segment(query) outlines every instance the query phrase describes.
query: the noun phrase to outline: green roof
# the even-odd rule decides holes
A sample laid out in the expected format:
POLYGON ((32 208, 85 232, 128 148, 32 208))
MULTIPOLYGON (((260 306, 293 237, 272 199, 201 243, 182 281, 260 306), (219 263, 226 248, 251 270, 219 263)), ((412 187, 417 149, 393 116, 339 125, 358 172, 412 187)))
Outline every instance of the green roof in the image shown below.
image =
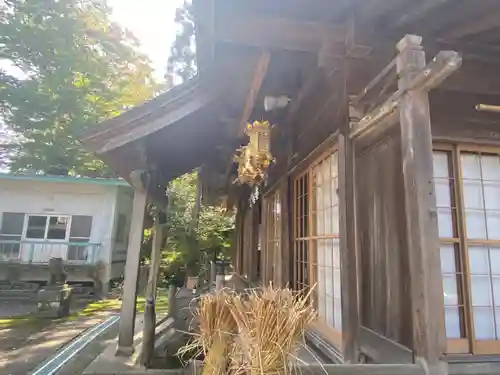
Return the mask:
POLYGON ((64 183, 96 184, 99 185, 124 186, 131 187, 129 183, 122 179, 95 178, 83 177, 66 176, 48 175, 39 175, 33 174, 29 175, 22 174, 0 173, 0 180, 35 181, 47 182, 64 183))

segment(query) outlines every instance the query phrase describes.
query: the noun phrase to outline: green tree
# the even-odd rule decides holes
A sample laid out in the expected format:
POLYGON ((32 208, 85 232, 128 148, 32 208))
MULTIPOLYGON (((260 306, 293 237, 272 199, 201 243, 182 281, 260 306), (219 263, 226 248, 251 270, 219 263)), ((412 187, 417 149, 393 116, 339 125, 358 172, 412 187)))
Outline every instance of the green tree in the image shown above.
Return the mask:
MULTIPOLYGON (((162 252, 163 267, 178 266, 183 265, 188 267, 192 273, 197 271, 200 258, 200 251, 208 251, 215 252, 220 258, 228 258, 229 254, 231 234, 234 230, 234 215, 217 206, 201 205, 198 218, 198 225, 194 225, 196 201, 196 183, 197 177, 196 173, 189 173, 178 178, 170 183, 168 189, 169 200, 166 217, 166 235, 167 239, 165 247, 162 252)), ((143 254, 148 258, 151 250, 150 236, 144 246, 146 250, 143 254)), ((146 230, 147 234, 151 230, 146 230)))
POLYGON ((8 161, 10 170, 94 176, 104 176, 113 174, 104 164, 80 145, 78 135, 87 127, 117 115, 127 109, 152 97, 158 88, 152 77, 153 70, 148 59, 137 51, 138 41, 132 34, 109 20, 110 9, 103 1, 81 0, 4 0, 0 5, 0 60, 5 59, 17 70, 0 71, 0 117, 8 128, 17 134, 16 141, 10 141, 8 147, 11 154, 8 161))
POLYGON ((175 21, 178 26, 178 31, 175 40, 171 47, 171 51, 167 66, 167 73, 166 77, 170 84, 181 83, 188 80, 196 74, 195 30, 195 26, 194 17, 192 11, 192 4, 190 0, 185 0, 182 7, 178 8, 176 11, 175 21))

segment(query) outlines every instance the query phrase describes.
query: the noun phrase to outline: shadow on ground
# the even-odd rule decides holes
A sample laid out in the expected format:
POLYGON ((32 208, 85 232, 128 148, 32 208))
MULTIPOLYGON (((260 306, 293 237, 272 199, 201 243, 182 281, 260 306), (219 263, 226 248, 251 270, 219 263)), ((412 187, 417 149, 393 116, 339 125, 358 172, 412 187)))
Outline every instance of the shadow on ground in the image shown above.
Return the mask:
MULTIPOLYGON (((119 312, 121 305, 121 300, 112 299, 93 302, 77 305, 70 316, 60 319, 49 319, 37 318, 35 314, 28 314, 12 316, 2 319, 2 311, 0 308, 0 375, 26 375, 46 358, 55 354, 59 348, 87 329, 101 322, 108 317, 119 312)), ((161 294, 157 301, 157 312, 167 311, 167 299, 166 295, 161 294)), ((145 298, 138 298, 137 305, 138 312, 144 311, 145 298)), ((113 337, 117 333, 113 331, 105 335, 113 337)), ((16 306, 17 311, 21 311, 24 306, 16 306)), ((99 346, 95 345, 92 353, 97 350, 99 346)), ((10 301, 11 305, 20 301, 10 301)))

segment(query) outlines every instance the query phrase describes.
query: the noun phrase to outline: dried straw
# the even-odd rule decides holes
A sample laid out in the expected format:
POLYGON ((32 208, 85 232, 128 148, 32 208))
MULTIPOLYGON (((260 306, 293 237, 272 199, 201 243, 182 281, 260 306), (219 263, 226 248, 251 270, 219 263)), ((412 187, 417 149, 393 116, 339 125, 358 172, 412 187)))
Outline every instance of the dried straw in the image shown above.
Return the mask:
POLYGON ((203 371, 203 375, 224 375, 227 373, 228 361, 228 357, 232 344, 232 337, 235 330, 235 323, 229 307, 232 297, 224 291, 220 291, 213 294, 209 294, 200 298, 198 307, 195 312, 195 318, 198 324, 198 333, 193 341, 179 351, 180 355, 191 352, 195 349, 199 349, 204 354, 205 360, 203 371))
POLYGON ((224 375, 230 373, 237 375, 287 375, 291 373, 290 357, 296 355, 306 326, 315 319, 316 314, 308 301, 309 295, 295 294, 289 289, 277 289, 268 286, 261 291, 251 290, 247 295, 237 295, 225 290, 201 297, 195 315, 199 325, 199 331, 194 341, 182 349, 183 354, 190 352, 195 348, 200 348, 205 355, 203 375, 224 375))
POLYGON ((315 320, 316 314, 308 302, 308 295, 304 296, 300 294, 294 295, 290 289, 276 289, 272 287, 266 287, 260 294, 256 291, 251 291, 246 299, 239 296, 233 296, 230 308, 238 329, 238 338, 234 343, 232 355, 232 371, 236 373, 244 373, 248 375, 267 374, 287 374, 291 373, 290 357, 296 354, 306 325, 315 320))

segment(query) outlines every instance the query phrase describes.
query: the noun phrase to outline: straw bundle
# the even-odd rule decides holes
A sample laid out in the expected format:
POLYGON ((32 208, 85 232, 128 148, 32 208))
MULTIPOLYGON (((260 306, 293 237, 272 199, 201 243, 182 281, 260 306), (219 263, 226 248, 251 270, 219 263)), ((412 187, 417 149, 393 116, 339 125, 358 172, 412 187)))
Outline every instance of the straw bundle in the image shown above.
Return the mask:
POLYGON ((200 298, 198 307, 195 312, 195 319, 197 319, 199 332, 194 341, 182 349, 179 354, 187 353, 191 352, 194 348, 199 348, 204 355, 205 361, 203 371, 203 375, 222 375, 227 373, 228 362, 228 358, 232 343, 232 336, 235 330, 235 323, 229 307, 231 303, 232 296, 223 291, 219 291, 214 294, 207 295, 200 298))
POLYGON ((230 309, 236 323, 238 332, 238 337, 235 341, 233 348, 232 361, 232 371, 236 373, 244 373, 248 375, 267 374, 272 375, 289 374, 291 370, 289 362, 290 356, 296 354, 300 338, 303 334, 306 325, 313 321, 316 315, 314 311, 308 302, 308 296, 294 295, 290 289, 276 289, 269 287, 260 292, 251 291, 246 299, 239 296, 233 297, 230 309))
POLYGON ((261 291, 251 290, 248 294, 238 295, 224 290, 201 297, 195 315, 199 325, 199 332, 194 341, 181 350, 181 354, 191 352, 193 348, 200 348, 205 356, 203 375, 224 375, 230 373, 234 375, 287 375, 291 373, 290 357, 296 354, 306 325, 313 321, 316 315, 308 300, 309 295, 298 294, 294 295, 291 290, 268 287, 261 291))

